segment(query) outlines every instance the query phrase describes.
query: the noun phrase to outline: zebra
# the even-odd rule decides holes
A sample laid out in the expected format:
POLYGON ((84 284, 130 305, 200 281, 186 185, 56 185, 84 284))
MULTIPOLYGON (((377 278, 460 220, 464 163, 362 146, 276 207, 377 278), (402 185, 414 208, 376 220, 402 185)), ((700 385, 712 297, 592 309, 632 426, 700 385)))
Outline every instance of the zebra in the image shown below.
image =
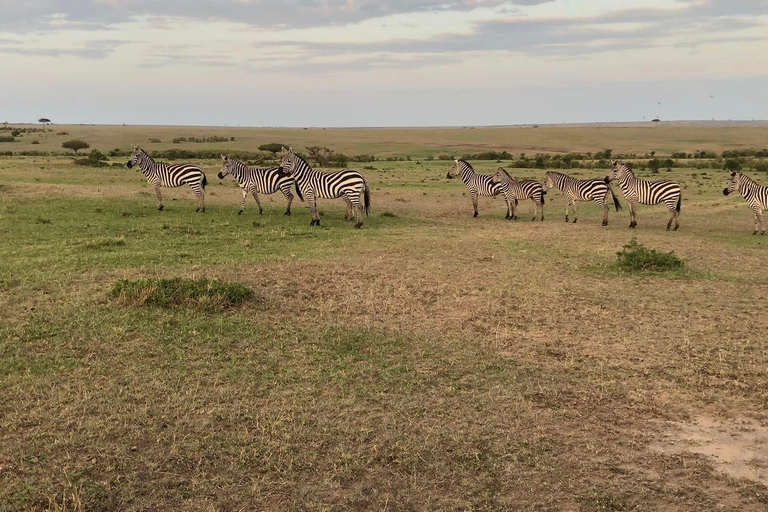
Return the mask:
POLYGON ((670 180, 649 181, 636 178, 632 170, 623 162, 616 160, 610 173, 605 179, 606 183, 617 180, 625 198, 629 203, 630 209, 630 228, 635 228, 637 224, 636 219, 636 204, 654 205, 663 202, 671 213, 666 229, 670 230, 673 219, 675 223, 674 231, 679 229, 679 218, 681 207, 681 188, 677 182, 670 180))
POLYGON ((284 174, 294 179, 299 193, 304 195, 309 205, 311 216, 310 225, 320 226, 320 219, 317 210, 316 198, 343 198, 347 207, 344 220, 356 218, 355 228, 360 228, 363 224, 362 215, 364 209, 367 217, 370 209, 370 189, 363 176, 357 171, 347 169, 335 172, 323 172, 313 170, 303 157, 295 153, 292 148, 286 149, 282 147, 282 154, 281 169, 284 174))
POLYGON ((506 203, 507 207, 506 219, 512 218, 513 212, 509 192, 509 186, 504 182, 494 182, 494 177, 489 175, 476 174, 473 168, 469 163, 462 159, 455 159, 455 165, 447 172, 447 178, 450 179, 460 176, 471 197, 474 210, 473 218, 478 216, 478 196, 493 197, 501 194, 506 203))
POLYGON ((167 164, 155 162, 146 152, 139 147, 132 145, 132 153, 127 165, 128 169, 137 164, 148 181, 154 187, 159 203, 158 211, 162 211, 164 207, 160 190, 161 187, 176 187, 186 184, 192 188, 197 198, 197 212, 205 213, 205 201, 204 192, 207 182, 207 178, 200 168, 191 164, 167 164))
MULTIPOLYGON (((272 194, 280 190, 287 199, 287 208, 284 215, 291 215, 291 206, 294 196, 290 190, 295 183, 293 178, 283 175, 280 167, 268 168, 252 168, 233 158, 221 154, 223 163, 217 178, 222 179, 230 173, 236 179, 242 191, 242 199, 238 215, 243 214, 246 198, 249 192, 252 194, 259 208, 259 216, 264 213, 257 194, 272 194)), ((303 197, 297 187, 297 193, 300 199, 304 201, 303 197)))
POLYGON ((544 206, 545 200, 544 196, 546 193, 543 189, 542 184, 534 180, 527 180, 519 181, 512 178, 504 168, 498 166, 496 175, 493 178, 494 183, 506 183, 509 189, 510 202, 514 197, 510 220, 518 220, 513 207, 517 206, 519 199, 529 199, 533 201, 535 205, 534 215, 531 221, 535 221, 540 207, 541 209, 541 221, 544 221, 544 206))
POLYGON ((568 199, 565 214, 565 222, 569 222, 569 208, 572 207, 574 216, 573 223, 577 223, 577 218, 576 201, 593 201, 599 205, 603 210, 603 217, 602 226, 608 226, 608 214, 609 206, 606 200, 609 193, 611 194, 616 211, 622 210, 621 204, 613 191, 605 180, 597 179, 580 180, 558 172, 550 171, 546 173, 546 179, 543 185, 543 190, 547 190, 552 188, 556 188, 562 192, 568 199))
POLYGON ((758 230, 762 236, 766 233, 763 224, 763 218, 762 211, 768 211, 768 187, 760 185, 749 177, 739 171, 731 172, 731 179, 727 187, 722 191, 725 196, 736 190, 742 195, 754 212, 755 228, 754 235, 758 235, 758 230))

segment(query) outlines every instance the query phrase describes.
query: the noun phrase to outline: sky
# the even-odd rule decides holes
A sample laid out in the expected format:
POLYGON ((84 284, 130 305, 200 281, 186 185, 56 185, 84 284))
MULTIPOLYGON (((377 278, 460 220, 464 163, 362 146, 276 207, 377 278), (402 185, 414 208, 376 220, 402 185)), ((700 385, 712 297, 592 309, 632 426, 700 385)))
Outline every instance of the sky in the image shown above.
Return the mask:
POLYGON ((0 0, 0 122, 34 122, 42 116, 63 123, 314 127, 498 125, 661 120, 768 120, 768 0, 246 0, 0 0))

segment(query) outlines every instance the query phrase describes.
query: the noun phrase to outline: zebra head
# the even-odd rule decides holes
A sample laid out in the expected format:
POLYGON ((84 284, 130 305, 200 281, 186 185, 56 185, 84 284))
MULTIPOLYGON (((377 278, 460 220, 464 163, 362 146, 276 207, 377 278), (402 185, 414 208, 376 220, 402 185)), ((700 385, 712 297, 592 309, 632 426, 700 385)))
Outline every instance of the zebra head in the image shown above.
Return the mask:
POLYGON ((735 190, 739 190, 741 186, 742 177, 743 175, 739 171, 735 171, 731 173, 731 179, 729 182, 727 187, 723 189, 723 194, 726 196, 735 190))
POLYGON ((298 157, 290 146, 287 150, 284 146, 282 149, 282 158, 280 168, 281 174, 284 176, 289 176, 293 175, 297 168, 299 161, 298 157))
POLYGON ((235 160, 228 157, 222 154, 221 156, 222 160, 222 166, 217 178, 222 179, 226 176, 232 172, 233 165, 235 160))
POLYGON ((449 169, 447 175, 447 179, 453 179, 453 178, 461 176, 461 172, 459 166, 460 166, 460 162, 457 158, 457 160, 455 160, 455 165, 449 169))
POLYGON ((624 163, 618 160, 612 161, 613 165, 612 169, 608 175, 605 179, 606 183, 617 180, 622 181, 628 173, 629 169, 624 163))
POLYGON ((129 168, 131 168, 138 163, 139 157, 142 151, 140 147, 138 146, 132 145, 132 151, 131 156, 129 160, 126 165, 129 168))
POLYGON ((555 185, 554 180, 554 176, 551 172, 547 172, 545 175, 545 180, 542 184, 543 190, 545 192, 552 188, 554 188, 555 185))

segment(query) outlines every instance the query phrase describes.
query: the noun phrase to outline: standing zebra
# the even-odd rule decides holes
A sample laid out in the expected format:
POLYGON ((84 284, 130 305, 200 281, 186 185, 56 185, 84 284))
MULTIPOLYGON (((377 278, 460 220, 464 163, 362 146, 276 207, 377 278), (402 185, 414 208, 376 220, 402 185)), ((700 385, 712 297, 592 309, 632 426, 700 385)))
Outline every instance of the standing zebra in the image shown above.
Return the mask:
POLYGON ((636 204, 654 205, 663 202, 667 207, 671 215, 667 225, 667 231, 671 228, 672 221, 675 220, 675 232, 679 227, 679 218, 681 206, 681 188, 677 182, 670 180, 649 181, 636 178, 633 172, 627 165, 620 161, 614 161, 612 171, 605 179, 606 183, 617 179, 624 196, 630 206, 630 228, 635 228, 637 224, 636 219, 636 204))
POLYGON ((513 215, 509 191, 509 186, 503 182, 494 182, 494 177, 489 175, 476 174, 473 168, 469 163, 462 159, 455 159, 455 166, 450 169, 447 174, 447 178, 450 179, 460 176, 470 195, 472 200, 474 211, 473 217, 478 217, 478 196, 491 197, 501 194, 505 201, 507 206, 507 211, 505 218, 510 219, 513 215))
POLYGON ((534 215, 531 221, 535 221, 540 207, 541 209, 541 220, 544 221, 544 204, 545 200, 544 196, 546 193, 543 189, 542 184, 534 180, 527 180, 519 181, 512 178, 504 168, 498 167, 497 172, 493 179, 494 183, 506 183, 509 189, 510 203, 513 198, 515 203, 511 208, 511 214, 510 219, 517 220, 514 208, 518 203, 518 200, 531 199, 535 205, 534 215))
POLYGON ((137 164, 148 181, 154 187, 159 203, 158 210, 162 211, 164 207, 162 201, 160 187, 176 187, 186 184, 192 188, 197 198, 197 207, 196 212, 205 212, 205 205, 204 190, 207 183, 207 178, 200 168, 191 164, 167 164, 155 162, 144 150, 137 146, 132 146, 132 153, 127 165, 128 169, 137 164))
POLYGON ((593 201, 599 205, 603 210, 603 217, 602 226, 608 225, 608 211, 609 207, 607 201, 608 194, 611 193, 616 211, 620 210, 621 206, 611 187, 607 184, 605 180, 597 179, 580 180, 558 172, 552 171, 546 172, 546 179, 542 189, 558 188, 568 199, 565 214, 565 222, 569 222, 569 208, 572 207, 574 215, 573 224, 577 221, 576 201, 593 201))
MULTIPOLYGON (((279 167, 271 168, 252 168, 239 161, 221 154, 223 163, 217 178, 222 179, 230 173, 237 181, 242 191, 242 199, 238 215, 243 214, 246 198, 249 192, 253 195, 259 209, 259 214, 263 215, 263 210, 259 200, 258 194, 272 194, 280 190, 288 201, 284 215, 291 215, 291 206, 294 196, 290 190, 295 182, 293 178, 283 175, 279 167)), ((303 201, 302 193, 297 189, 298 197, 303 201)))
POLYGON ((723 190, 723 194, 727 196, 736 189, 742 195, 754 212, 755 227, 754 236, 760 231, 761 236, 765 234, 765 229, 763 225, 763 218, 762 211, 768 211, 768 187, 760 185, 750 178, 738 171, 731 173, 731 179, 727 187, 723 190))
POLYGON ((323 172, 313 170, 306 161, 291 148, 287 150, 283 148, 283 155, 281 163, 282 172, 295 180, 298 193, 305 196, 311 213, 311 220, 310 225, 321 225, 316 202, 317 198, 343 198, 347 206, 344 220, 356 218, 355 228, 360 228, 363 223, 362 216, 364 208, 367 217, 370 207, 370 190, 364 178, 359 172, 352 170, 345 170, 334 172, 323 172))

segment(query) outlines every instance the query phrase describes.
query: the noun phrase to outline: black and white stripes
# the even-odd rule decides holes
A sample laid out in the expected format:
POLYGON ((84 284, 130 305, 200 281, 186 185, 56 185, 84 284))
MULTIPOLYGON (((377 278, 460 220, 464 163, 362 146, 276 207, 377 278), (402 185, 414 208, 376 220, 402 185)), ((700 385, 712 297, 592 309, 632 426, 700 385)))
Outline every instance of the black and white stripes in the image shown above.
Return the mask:
POLYGON ((667 225, 667 231, 671 228, 672 221, 675 221, 674 231, 679 228, 679 218, 681 206, 681 188, 677 182, 670 180, 663 180, 649 181, 636 178, 633 172, 627 165, 620 161, 614 161, 612 172, 605 178, 606 182, 613 181, 618 181, 625 198, 629 202, 631 219, 629 227, 633 228, 637 225, 635 208, 637 204, 654 205, 664 202, 670 212, 670 218, 667 225))
POLYGON ((731 179, 722 193, 727 196, 736 189, 742 195, 754 213, 755 230, 753 234, 765 234, 762 211, 768 211, 768 187, 760 185, 750 178, 738 171, 731 173, 731 179))
POLYGON ((593 201, 603 208, 603 217, 602 226, 608 225, 608 210, 607 195, 611 193, 616 211, 621 209, 620 203, 611 189, 605 180, 597 179, 580 180, 558 172, 552 171, 546 172, 546 180, 544 184, 544 189, 555 188, 559 189, 568 199, 565 214, 565 222, 569 222, 569 208, 573 208, 574 217, 573 224, 577 222, 576 201, 593 201))
POLYGON ((512 178, 504 168, 498 167, 497 172, 493 179, 496 183, 503 183, 507 184, 510 201, 514 198, 514 205, 511 206, 511 215, 510 219, 517 220, 514 207, 517 206, 519 200, 529 199, 534 203, 535 207, 534 215, 531 221, 535 221, 540 207, 541 211, 541 221, 544 221, 544 196, 546 193, 543 189, 542 184, 534 180, 525 180, 519 181, 512 178))
POLYGON ((205 205, 204 190, 207 183, 207 178, 200 168, 191 164, 167 164, 155 162, 144 150, 137 146, 133 146, 131 157, 127 164, 128 169, 137 164, 148 181, 154 188, 159 202, 158 209, 162 211, 164 207, 162 201, 160 187, 176 187, 186 184, 192 188, 197 198, 197 211, 205 212, 205 205))
POLYGON ((478 217, 478 196, 492 197, 500 194, 503 196, 507 206, 507 213, 505 218, 511 218, 513 215, 509 192, 509 186, 503 182, 494 182, 494 176, 480 174, 476 174, 473 168, 469 163, 462 159, 455 159, 455 165, 447 172, 447 178, 451 179, 456 177, 460 177, 471 197, 474 211, 473 217, 478 217))
MULTIPOLYGON (((260 216, 263 212, 258 194, 272 194, 280 190, 287 199, 287 208, 284 214, 291 215, 291 205, 294 197, 290 189, 295 183, 294 179, 283 174, 279 167, 269 168, 252 168, 239 161, 222 154, 222 166, 217 178, 222 179, 228 174, 233 176, 237 181, 242 191, 242 200, 238 214, 242 214, 248 192, 252 194, 258 206, 260 216)), ((302 193, 297 189, 298 197, 303 201, 302 193)))
POLYGON ((323 172, 313 170, 306 161, 291 148, 287 150, 283 147, 283 155, 281 163, 281 171, 295 180, 298 189, 308 202, 311 214, 311 220, 310 225, 320 225, 316 202, 317 198, 343 198, 347 206, 347 212, 344 219, 350 218, 354 215, 357 220, 354 228, 359 228, 363 225, 362 215, 364 209, 367 216, 370 208, 370 190, 364 178, 359 172, 352 170, 345 170, 334 172, 323 172))

